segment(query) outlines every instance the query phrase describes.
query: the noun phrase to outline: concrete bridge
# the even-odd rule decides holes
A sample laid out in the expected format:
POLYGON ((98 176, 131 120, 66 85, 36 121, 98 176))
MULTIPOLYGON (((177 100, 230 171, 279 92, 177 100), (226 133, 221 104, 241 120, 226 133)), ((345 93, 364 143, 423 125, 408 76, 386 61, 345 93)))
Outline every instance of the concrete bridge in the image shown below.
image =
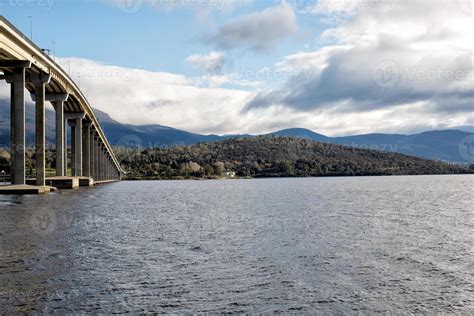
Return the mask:
POLYGON ((79 186, 120 180, 124 172, 119 163, 87 99, 67 73, 40 48, 31 41, 2 16, 0 16, 0 80, 6 80, 11 89, 11 186, 0 186, 0 194, 23 193, 42 193, 50 190, 50 187, 71 188, 79 186), (36 179, 26 179, 25 168, 25 88, 35 103, 35 143, 36 179), (45 165, 45 102, 51 102, 56 112, 56 177, 46 178, 45 165), (67 136, 70 129, 71 151, 70 161, 71 177, 67 176, 68 164, 67 136))

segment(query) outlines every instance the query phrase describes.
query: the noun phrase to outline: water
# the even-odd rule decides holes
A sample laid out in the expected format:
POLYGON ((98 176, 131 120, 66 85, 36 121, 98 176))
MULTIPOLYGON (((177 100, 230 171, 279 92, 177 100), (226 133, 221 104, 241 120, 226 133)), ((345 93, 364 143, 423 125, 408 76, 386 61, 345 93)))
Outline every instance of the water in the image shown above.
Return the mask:
POLYGON ((268 313, 277 312, 378 313, 382 312, 411 313, 429 312, 474 313, 474 176, 429 176, 417 177, 345 178, 146 182, 123 182, 96 188, 42 196, 0 197, 0 313, 19 312, 92 312, 115 313, 164 312, 169 313, 208 312, 212 313, 249 312, 268 313))

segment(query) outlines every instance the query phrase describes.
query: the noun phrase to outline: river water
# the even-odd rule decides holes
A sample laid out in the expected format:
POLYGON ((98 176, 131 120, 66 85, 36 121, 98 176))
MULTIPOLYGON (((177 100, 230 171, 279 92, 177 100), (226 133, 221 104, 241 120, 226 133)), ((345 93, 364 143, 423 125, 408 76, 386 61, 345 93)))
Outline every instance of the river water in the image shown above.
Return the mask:
POLYGON ((0 312, 95 313, 188 313, 195 312, 222 313, 324 312, 331 313, 424 313, 429 312, 474 313, 474 176, 421 176, 415 177, 273 179, 248 180, 123 182, 73 192, 67 191, 45 196, 0 197, 0 312))

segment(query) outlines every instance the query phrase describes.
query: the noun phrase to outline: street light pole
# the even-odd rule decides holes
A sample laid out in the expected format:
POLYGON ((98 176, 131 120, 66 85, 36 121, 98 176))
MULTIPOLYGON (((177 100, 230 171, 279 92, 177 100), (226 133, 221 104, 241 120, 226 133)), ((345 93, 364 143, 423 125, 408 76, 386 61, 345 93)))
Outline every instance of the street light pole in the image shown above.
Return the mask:
POLYGON ((33 18, 32 16, 28 16, 28 17, 30 20, 30 40, 33 41, 33 18))

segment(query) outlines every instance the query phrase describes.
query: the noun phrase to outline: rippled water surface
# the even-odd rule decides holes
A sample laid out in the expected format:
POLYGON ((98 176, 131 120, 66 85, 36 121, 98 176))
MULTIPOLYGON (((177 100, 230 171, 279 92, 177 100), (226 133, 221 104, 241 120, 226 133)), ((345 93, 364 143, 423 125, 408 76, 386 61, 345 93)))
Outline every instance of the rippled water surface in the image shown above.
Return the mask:
POLYGON ((419 312, 474 313, 474 176, 429 176, 422 177, 339 178, 153 182, 124 182, 72 192, 67 191, 46 196, 0 197, 0 313, 19 312, 101 312, 105 313, 174 312, 328 312, 332 313, 419 312))

